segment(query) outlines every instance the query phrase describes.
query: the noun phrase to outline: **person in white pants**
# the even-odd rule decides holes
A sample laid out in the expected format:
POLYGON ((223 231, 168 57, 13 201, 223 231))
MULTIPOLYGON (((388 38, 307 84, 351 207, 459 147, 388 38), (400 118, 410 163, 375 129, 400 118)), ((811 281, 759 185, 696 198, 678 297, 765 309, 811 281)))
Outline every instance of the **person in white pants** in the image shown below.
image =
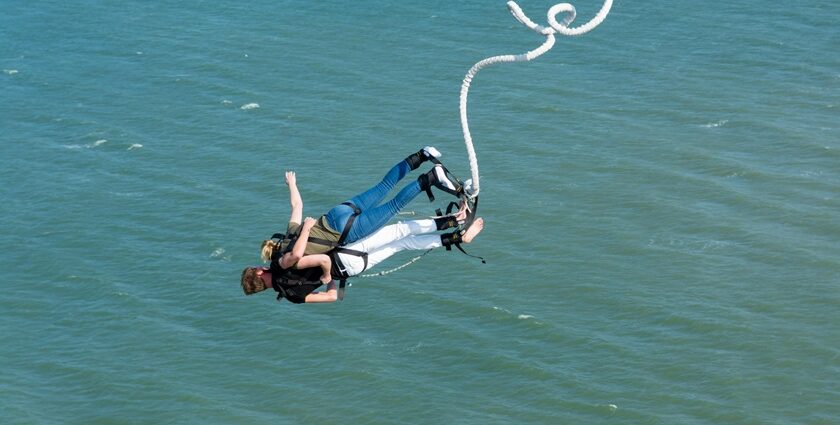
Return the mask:
MULTIPOLYGON (((453 234, 431 234, 438 230, 435 220, 431 219, 423 219, 396 223, 396 224, 386 226, 364 239, 343 247, 347 249, 367 253, 367 269, 373 268, 378 264, 398 252, 405 250, 426 250, 441 247, 447 242, 444 238, 453 234)), ((365 270, 365 263, 362 257, 344 252, 337 253, 340 262, 339 271, 350 276, 358 275, 365 270)), ((452 242, 469 243, 483 228, 483 218, 477 218, 462 236, 460 234, 462 240, 452 242)))
MULTIPOLYGON (((303 256, 320 275, 319 265, 326 274, 345 278, 357 275, 381 262, 400 251, 412 249, 423 250, 463 243, 470 243, 483 230, 484 222, 482 218, 476 218, 466 230, 440 234, 432 233, 438 230, 456 225, 458 221, 448 220, 453 216, 433 219, 414 220, 386 226, 366 238, 344 247, 336 248, 337 252, 333 257, 327 254, 313 254, 303 256), (365 267, 365 257, 367 257, 367 267, 365 267)), ((313 282, 284 288, 283 297, 294 303, 324 303, 338 301, 338 293, 335 280, 331 280, 323 291, 316 291, 322 284, 315 275, 313 282)), ((242 274, 242 288, 247 296, 272 287, 272 271, 266 267, 247 267, 242 274)), ((460 212, 453 217, 463 219, 466 212, 460 212)))
MULTIPOLYGON (((478 217, 465 231, 440 234, 429 234, 439 229, 434 219, 414 220, 386 226, 364 239, 342 248, 367 253, 367 269, 365 266, 363 257, 339 251, 337 255, 339 264, 330 264, 334 267, 344 266, 343 272, 349 277, 357 275, 370 268, 400 251, 411 249, 422 250, 460 243, 470 243, 482 231, 484 224, 483 218, 478 217)), ((327 286, 325 292, 315 291, 305 295, 305 303, 326 303, 338 301, 338 295, 334 279, 327 286)), ((313 256, 324 256, 323 261, 330 261, 326 254, 316 254, 313 256)))

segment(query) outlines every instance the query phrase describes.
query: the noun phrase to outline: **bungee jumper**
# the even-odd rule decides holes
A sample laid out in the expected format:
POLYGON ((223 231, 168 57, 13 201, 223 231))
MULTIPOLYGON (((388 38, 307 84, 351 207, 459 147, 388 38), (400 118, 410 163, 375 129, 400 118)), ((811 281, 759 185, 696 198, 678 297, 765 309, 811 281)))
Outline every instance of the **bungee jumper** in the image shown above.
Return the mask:
POLYGON ((312 302, 327 302, 342 298, 347 277, 356 275, 400 251, 407 249, 432 249, 440 246, 461 248, 460 243, 469 243, 483 227, 483 220, 475 220, 475 209, 466 198, 464 184, 447 170, 438 159, 441 155, 437 149, 429 146, 409 156, 392 167, 379 183, 332 209, 317 220, 310 218, 302 221, 303 203, 297 185, 295 172, 286 171, 285 179, 290 195, 291 214, 286 234, 274 234, 272 238, 263 242, 261 256, 264 261, 270 261, 269 267, 249 267, 243 270, 241 281, 243 291, 249 295, 267 288, 266 282, 278 292, 278 299, 285 298, 295 303, 312 302), (432 186, 462 199, 460 204, 450 203, 446 215, 440 214, 427 220, 416 220, 383 227, 404 207, 424 190, 433 201, 432 186), (389 202, 380 203, 399 181, 426 161, 434 162, 432 169, 407 185, 389 202), (457 227, 455 232, 441 235, 427 235, 427 233, 457 227), (325 294, 312 292, 323 284, 331 284, 325 294), (459 210, 453 214, 453 206, 459 206, 459 210), (340 287, 335 291, 335 281, 340 287))
POLYGON ((244 292, 249 295, 271 288, 276 289, 278 300, 286 299, 294 303, 324 303, 333 302, 343 299, 343 284, 347 278, 355 276, 373 267, 393 255, 404 250, 431 250, 442 246, 447 247, 462 243, 469 243, 482 231, 484 223, 482 218, 476 218, 467 230, 438 234, 432 233, 451 223, 451 219, 443 217, 395 223, 384 227, 367 238, 345 247, 338 247, 329 253, 308 255, 300 259, 297 266, 285 269, 280 266, 282 254, 274 253, 270 261, 269 267, 249 267, 242 271, 242 287, 244 292), (328 286, 324 292, 317 291, 324 283, 328 286), (302 264, 305 259, 311 259, 308 263, 302 264))
MULTIPOLYGON (((334 207, 318 219, 312 227, 309 241, 304 254, 313 254, 324 253, 336 247, 362 239, 385 225, 404 207, 423 191, 430 191, 432 186, 453 193, 457 193, 463 190, 459 181, 453 179, 438 160, 430 171, 421 175, 398 192, 396 196, 388 202, 382 203, 384 198, 409 172, 417 169, 423 163, 441 155, 439 151, 433 147, 429 146, 407 157, 393 166, 386 174, 381 181, 369 189, 334 207)), ((287 237, 280 241, 283 249, 292 242, 291 236, 299 232, 291 223, 302 224, 303 203, 296 182, 296 174, 289 170, 284 177, 289 188, 291 209, 290 226, 286 233, 287 237)))
POLYGON ((377 264, 397 252, 408 249, 430 249, 444 245, 449 250, 453 245, 466 254, 460 244, 470 242, 483 229, 484 221, 476 216, 480 186, 478 166, 467 119, 467 100, 471 81, 483 67, 501 63, 531 61, 551 49, 555 43, 555 34, 575 36, 587 33, 603 22, 611 8, 613 0, 604 0, 602 7, 590 21, 577 27, 569 27, 577 15, 574 6, 568 3, 556 4, 548 10, 548 27, 533 22, 514 1, 508 1, 507 6, 516 20, 546 38, 541 46, 524 54, 491 56, 476 63, 469 69, 462 82, 459 107, 461 124, 471 172, 471 179, 463 182, 452 175, 439 161, 440 153, 431 146, 413 154, 393 167, 381 182, 365 192, 335 207, 317 220, 309 218, 302 222, 302 204, 293 172, 286 172, 286 182, 290 190, 292 212, 287 233, 274 235, 263 244, 262 259, 270 262, 269 267, 249 267, 243 270, 241 281, 243 291, 248 295, 273 287, 278 293, 278 299, 287 299, 294 303, 317 302, 330 302, 343 299, 346 280, 377 264), (423 190, 433 202, 432 185, 460 199, 449 204, 445 215, 438 209, 436 217, 385 226, 398 212, 423 190), (403 189, 389 202, 379 205, 383 198, 408 172, 417 168, 425 161, 434 162, 433 168, 403 189), (430 233, 456 227, 454 232, 436 235, 430 233), (324 293, 314 291, 325 283, 328 287, 324 293), (561 22, 556 18, 561 12, 566 14, 561 22))

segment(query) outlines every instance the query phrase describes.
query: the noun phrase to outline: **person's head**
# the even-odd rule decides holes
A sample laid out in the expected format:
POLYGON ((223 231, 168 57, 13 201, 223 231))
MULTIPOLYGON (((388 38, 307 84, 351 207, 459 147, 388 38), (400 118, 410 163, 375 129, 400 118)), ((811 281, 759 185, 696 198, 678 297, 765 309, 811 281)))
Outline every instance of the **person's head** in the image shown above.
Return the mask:
POLYGON ((273 254, 274 249, 280 249, 280 243, 276 242, 273 240, 264 240, 261 247, 261 257, 262 261, 267 262, 271 260, 272 252, 273 254))
POLYGON ((241 277, 241 284, 243 291, 247 296, 267 289, 272 287, 271 280, 271 272, 267 269, 263 267, 246 267, 243 271, 241 277))

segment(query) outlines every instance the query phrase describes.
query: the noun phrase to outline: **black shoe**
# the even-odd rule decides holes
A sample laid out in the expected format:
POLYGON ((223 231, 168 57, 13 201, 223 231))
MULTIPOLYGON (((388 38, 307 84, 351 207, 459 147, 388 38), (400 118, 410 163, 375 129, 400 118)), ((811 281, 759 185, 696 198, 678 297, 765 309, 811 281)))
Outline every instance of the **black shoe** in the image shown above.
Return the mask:
POLYGON ((430 172, 430 183, 440 189, 457 196, 464 190, 456 178, 450 176, 447 170, 441 165, 437 163, 430 172))
POLYGON ((455 177, 444 167, 440 164, 436 164, 429 172, 418 177, 418 181, 422 190, 426 191, 430 201, 434 201, 434 196, 431 190, 432 185, 443 191, 452 194, 453 196, 460 197, 464 190, 459 180, 455 177))
POLYGON ((426 146, 421 150, 411 155, 406 158, 411 170, 417 169, 423 162, 431 160, 435 161, 437 163, 437 158, 439 158, 443 155, 435 148, 431 146, 426 146))

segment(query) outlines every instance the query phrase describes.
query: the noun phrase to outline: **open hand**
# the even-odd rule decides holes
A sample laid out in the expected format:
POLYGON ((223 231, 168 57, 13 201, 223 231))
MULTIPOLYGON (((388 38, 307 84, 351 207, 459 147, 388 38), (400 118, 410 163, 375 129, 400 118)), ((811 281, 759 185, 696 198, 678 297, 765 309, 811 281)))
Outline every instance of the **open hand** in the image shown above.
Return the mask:
POLYGON ((296 184, 296 176, 294 171, 286 171, 285 174, 285 183, 289 186, 297 185, 296 184))

